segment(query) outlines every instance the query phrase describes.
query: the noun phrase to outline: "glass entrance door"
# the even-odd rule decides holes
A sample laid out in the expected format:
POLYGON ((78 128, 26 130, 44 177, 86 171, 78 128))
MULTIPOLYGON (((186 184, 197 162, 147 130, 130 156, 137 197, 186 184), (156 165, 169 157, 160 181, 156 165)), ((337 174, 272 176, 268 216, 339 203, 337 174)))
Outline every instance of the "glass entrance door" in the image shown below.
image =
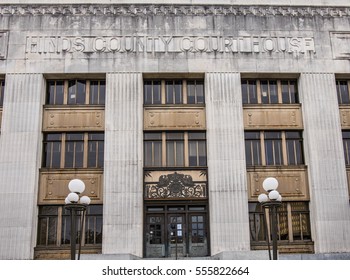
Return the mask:
POLYGON ((205 206, 193 206, 189 205, 175 206, 165 206, 147 207, 148 210, 145 216, 145 234, 144 238, 145 242, 145 257, 150 258, 158 258, 162 257, 169 258, 198 257, 207 256, 209 253, 207 215, 205 206))

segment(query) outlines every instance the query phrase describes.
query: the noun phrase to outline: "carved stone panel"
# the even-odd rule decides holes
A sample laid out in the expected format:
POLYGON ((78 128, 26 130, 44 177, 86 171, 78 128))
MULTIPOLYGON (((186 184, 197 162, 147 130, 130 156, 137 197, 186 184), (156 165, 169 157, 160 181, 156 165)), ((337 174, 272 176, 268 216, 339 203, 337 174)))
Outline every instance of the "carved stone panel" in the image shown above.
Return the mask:
POLYGON ((104 131, 104 110, 95 108, 85 107, 82 108, 76 107, 74 108, 45 108, 44 112, 43 125, 43 131, 95 131, 104 131))
POLYGON ((245 106, 243 111, 244 115, 244 125, 245 129, 284 129, 288 128, 297 129, 303 129, 301 109, 300 105, 286 105, 284 104, 275 106, 271 105, 251 106, 245 106))
POLYGON ((306 167, 297 167, 293 168, 287 167, 262 167, 260 168, 248 169, 248 185, 249 201, 257 201, 258 195, 265 192, 262 186, 264 180, 268 177, 275 177, 279 183, 278 190, 284 200, 295 201, 305 200, 309 200, 309 193, 307 175, 307 171, 306 167))
POLYGON ((332 45, 333 58, 336 59, 350 59, 350 32, 330 32, 331 41, 332 45))
POLYGON ((340 110, 340 115, 341 125, 342 129, 350 129, 350 107, 346 106, 339 106, 340 110))
POLYGON ((162 108, 151 108, 144 108, 144 130, 165 130, 169 129, 174 130, 182 130, 186 129, 197 130, 201 130, 206 129, 205 110, 204 108, 198 108, 188 107, 176 108, 172 107, 162 108))
POLYGON ((64 204, 64 200, 69 193, 68 184, 70 180, 75 179, 81 179, 85 184, 85 190, 82 194, 89 196, 93 203, 102 203, 103 179, 103 170, 90 170, 77 171, 71 170, 49 171, 41 171, 40 174, 39 196, 39 200, 38 204, 64 204))
POLYGON ((153 200, 176 199, 203 199, 207 198, 207 176, 206 170, 202 170, 198 171, 145 171, 144 176, 144 181, 145 187, 144 192, 144 196, 146 200, 153 200))

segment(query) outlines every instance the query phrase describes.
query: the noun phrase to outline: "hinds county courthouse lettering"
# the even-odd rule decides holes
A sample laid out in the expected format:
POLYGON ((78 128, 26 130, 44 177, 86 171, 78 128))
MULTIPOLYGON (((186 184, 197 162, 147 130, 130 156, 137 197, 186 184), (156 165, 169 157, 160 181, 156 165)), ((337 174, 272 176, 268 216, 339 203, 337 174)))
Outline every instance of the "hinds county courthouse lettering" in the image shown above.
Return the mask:
POLYGON ((63 208, 69 180, 77 178, 83 180, 86 186, 85 194, 92 198, 81 235, 83 257, 92 259, 115 258, 173 258, 177 254, 180 258, 203 257, 218 259, 254 259, 267 257, 266 238, 270 237, 270 220, 265 227, 262 209, 256 197, 263 192, 262 183, 266 177, 277 177, 284 202, 278 211, 278 239, 280 256, 287 258, 326 258, 350 258, 350 5, 347 0, 326 1, 310 0, 307 7, 302 1, 258 1, 252 0, 154 1, 77 1, 61 0, 54 4, 44 0, 21 1, 3 0, 0 5, 0 109, 1 124, 0 145, 0 259, 55 259, 68 258, 71 238, 69 212, 63 208))

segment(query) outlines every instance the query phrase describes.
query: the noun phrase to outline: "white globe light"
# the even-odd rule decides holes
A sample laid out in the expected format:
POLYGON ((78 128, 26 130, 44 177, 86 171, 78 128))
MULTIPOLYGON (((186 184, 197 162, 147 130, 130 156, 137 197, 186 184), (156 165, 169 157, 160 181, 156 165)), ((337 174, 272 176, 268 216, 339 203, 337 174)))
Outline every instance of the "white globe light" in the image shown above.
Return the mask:
POLYGON ((80 199, 80 203, 85 205, 89 205, 91 201, 91 199, 87 196, 82 196, 80 199))
POLYGON ((278 199, 280 195, 278 191, 274 190, 272 191, 270 191, 269 194, 269 196, 268 194, 270 200, 276 200, 278 199))
POLYGON ((258 201, 261 203, 266 202, 268 200, 268 196, 265 194, 260 194, 258 197, 258 201))
POLYGON ((65 199, 65 204, 71 204, 70 200, 68 199, 68 195, 65 199))
POLYGON ((76 193, 72 192, 68 194, 67 199, 72 203, 77 203, 79 200, 79 195, 76 193))
POLYGON ((85 185, 83 181, 79 179, 74 179, 70 181, 68 187, 71 192, 79 194, 83 192, 84 192, 85 188, 85 185))
POLYGON ((279 197, 278 196, 277 201, 281 202, 282 200, 282 196, 280 194, 279 197))
POLYGON ((266 178, 263 182, 263 187, 265 191, 269 192, 273 190, 276 190, 278 187, 278 182, 276 178, 272 177, 270 177, 266 178))

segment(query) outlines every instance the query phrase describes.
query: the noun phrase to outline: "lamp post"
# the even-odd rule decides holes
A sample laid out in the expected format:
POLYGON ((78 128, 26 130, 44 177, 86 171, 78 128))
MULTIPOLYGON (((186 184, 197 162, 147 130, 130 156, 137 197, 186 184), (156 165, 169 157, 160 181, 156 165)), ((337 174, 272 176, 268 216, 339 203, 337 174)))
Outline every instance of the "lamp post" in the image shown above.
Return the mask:
MULTIPOLYGON (((76 237, 77 232, 76 218, 79 211, 81 214, 81 219, 80 232, 82 233, 84 219, 87 206, 90 204, 91 200, 88 196, 79 196, 85 190, 85 186, 84 182, 78 179, 74 179, 69 182, 68 187, 70 191, 68 195, 65 200, 65 209, 70 210, 71 222, 71 260, 75 260, 76 244, 76 237)), ((82 239, 80 234, 79 250, 78 259, 79 261, 80 257, 81 245, 82 239)))
MULTIPOLYGON (((266 208, 271 209, 272 215, 271 227, 272 235, 273 260, 277 260, 277 230, 278 232, 277 223, 277 208, 281 206, 282 202, 282 197, 276 189, 278 188, 278 183, 277 179, 272 177, 267 177, 263 182, 263 187, 267 194, 263 193, 258 196, 258 200, 261 204, 264 210, 264 215, 266 220, 266 208)), ((269 238, 267 235, 267 242, 269 242, 268 239, 269 238)))

